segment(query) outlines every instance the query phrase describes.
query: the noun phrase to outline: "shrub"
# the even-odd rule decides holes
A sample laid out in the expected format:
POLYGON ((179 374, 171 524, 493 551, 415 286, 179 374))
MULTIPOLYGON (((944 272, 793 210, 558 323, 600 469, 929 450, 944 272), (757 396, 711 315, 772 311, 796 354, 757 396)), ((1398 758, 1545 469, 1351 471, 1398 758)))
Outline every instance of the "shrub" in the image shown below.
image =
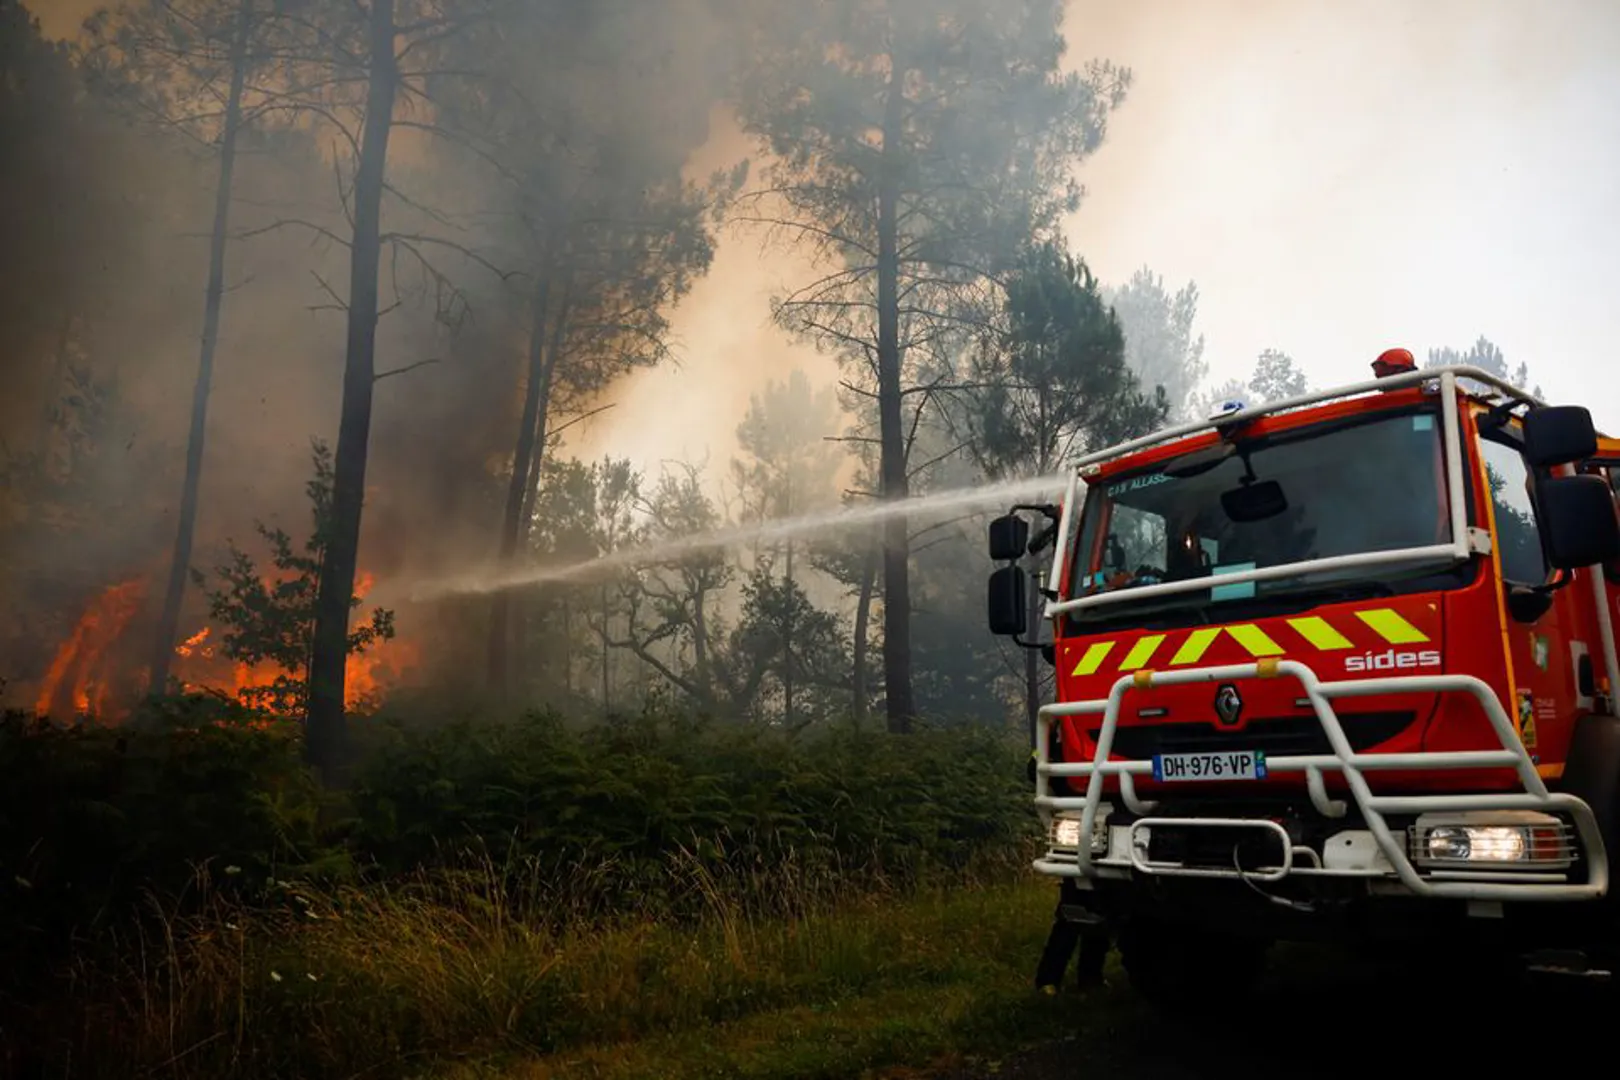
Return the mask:
POLYGON ((706 869, 731 875, 765 872, 792 859, 797 872, 871 885, 915 883, 923 874, 959 872, 975 860, 1021 848, 1032 822, 1017 747, 995 733, 962 730, 897 737, 832 728, 793 740, 776 731, 656 715, 575 731, 553 714, 531 714, 511 723, 461 721, 416 734, 394 726, 373 746, 354 784, 352 849, 391 873, 487 854, 497 862, 593 868, 592 895, 572 898, 594 908, 670 902, 669 853, 686 850, 706 869))

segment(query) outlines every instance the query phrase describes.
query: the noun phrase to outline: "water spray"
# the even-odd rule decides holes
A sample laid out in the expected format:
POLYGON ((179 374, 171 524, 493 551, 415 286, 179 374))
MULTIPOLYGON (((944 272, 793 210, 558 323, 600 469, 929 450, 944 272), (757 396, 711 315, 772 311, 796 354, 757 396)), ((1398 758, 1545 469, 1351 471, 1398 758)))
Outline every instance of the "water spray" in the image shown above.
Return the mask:
POLYGON ((778 540, 829 532, 847 531, 897 518, 933 512, 1006 505, 1007 501, 1063 492, 1070 474, 1056 474, 949 490, 915 498, 877 504, 854 510, 834 510, 738 525, 619 550, 600 557, 554 566, 528 567, 441 579, 418 584, 409 595, 412 603, 458 594, 485 594, 512 588, 584 579, 639 565, 665 562, 706 551, 717 550, 763 540, 778 540))

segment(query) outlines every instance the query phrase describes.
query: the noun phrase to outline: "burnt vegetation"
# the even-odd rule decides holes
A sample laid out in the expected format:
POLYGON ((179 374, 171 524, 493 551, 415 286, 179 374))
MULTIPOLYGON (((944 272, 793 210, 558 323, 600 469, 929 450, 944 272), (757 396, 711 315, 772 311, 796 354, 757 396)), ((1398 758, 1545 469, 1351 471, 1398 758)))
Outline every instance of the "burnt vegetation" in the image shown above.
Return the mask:
MULTIPOLYGON (((1059 0, 128 0, 95 13, 69 42, 50 40, 19 0, 0 0, 0 237, 0 706, 0 930, 12 948, 0 994, 0 1065, 19 1075, 405 1075, 422 1062, 557 1051, 956 978, 962 957, 916 941, 915 925, 963 935, 998 957, 1011 946, 964 908, 928 906, 928 887, 1011 881, 1032 825, 1022 785, 1026 716, 1052 693, 1052 669, 982 630, 983 513, 898 514, 859 528, 704 549, 678 545, 706 533, 1056 471, 1069 456, 1186 416, 1227 394, 1280 398, 1305 385, 1288 356, 1268 350, 1247 386, 1208 387, 1193 284, 1171 290, 1147 268, 1117 288, 1099 282, 1059 228, 1083 203, 1077 177, 1130 93, 1129 71, 1066 51, 1059 0), (682 307, 736 244, 811 265, 768 309, 727 311, 818 347, 825 364, 780 374, 753 354, 726 358, 747 409, 690 419, 736 444, 725 460, 635 461, 613 419, 625 388, 706 343, 680 331, 682 307), (649 556, 593 573, 500 588, 491 583, 644 547, 649 556)), ((1469 357, 1506 372, 1501 353, 1482 338, 1469 357)))

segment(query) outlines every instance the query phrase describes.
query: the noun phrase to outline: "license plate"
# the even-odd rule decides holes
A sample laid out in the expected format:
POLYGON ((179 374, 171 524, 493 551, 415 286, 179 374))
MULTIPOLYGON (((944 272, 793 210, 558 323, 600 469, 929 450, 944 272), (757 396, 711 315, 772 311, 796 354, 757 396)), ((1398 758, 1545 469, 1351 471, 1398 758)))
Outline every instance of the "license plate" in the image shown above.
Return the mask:
POLYGON ((1195 753, 1156 755, 1152 758, 1153 779, 1160 782, 1171 781, 1198 781, 1264 780, 1267 776, 1264 751, 1225 751, 1213 753, 1195 753))

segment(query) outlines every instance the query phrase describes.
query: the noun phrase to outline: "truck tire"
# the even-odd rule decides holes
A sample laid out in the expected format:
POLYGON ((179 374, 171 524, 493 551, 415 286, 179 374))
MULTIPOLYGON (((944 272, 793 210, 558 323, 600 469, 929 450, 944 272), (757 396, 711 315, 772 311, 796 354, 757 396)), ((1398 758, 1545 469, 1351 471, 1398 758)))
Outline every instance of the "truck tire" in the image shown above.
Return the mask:
POLYGON ((1610 898, 1614 896, 1613 880, 1620 842, 1620 717, 1587 714, 1576 721, 1566 761, 1566 769, 1558 785, 1559 789, 1582 798, 1593 809, 1608 854, 1611 872, 1610 898))
POLYGON ((1270 941, 1235 935, 1204 927, 1139 916, 1127 920, 1121 930, 1119 944, 1123 966, 1135 990, 1154 1007, 1167 1013, 1185 1016, 1247 992, 1266 971, 1270 941))
POLYGON ((1593 809, 1608 857, 1610 881, 1608 892, 1589 915, 1593 924, 1587 951, 1589 960, 1599 967, 1613 972, 1620 971, 1620 716, 1588 715, 1577 719, 1566 760, 1566 769, 1556 788, 1582 798, 1593 809))

